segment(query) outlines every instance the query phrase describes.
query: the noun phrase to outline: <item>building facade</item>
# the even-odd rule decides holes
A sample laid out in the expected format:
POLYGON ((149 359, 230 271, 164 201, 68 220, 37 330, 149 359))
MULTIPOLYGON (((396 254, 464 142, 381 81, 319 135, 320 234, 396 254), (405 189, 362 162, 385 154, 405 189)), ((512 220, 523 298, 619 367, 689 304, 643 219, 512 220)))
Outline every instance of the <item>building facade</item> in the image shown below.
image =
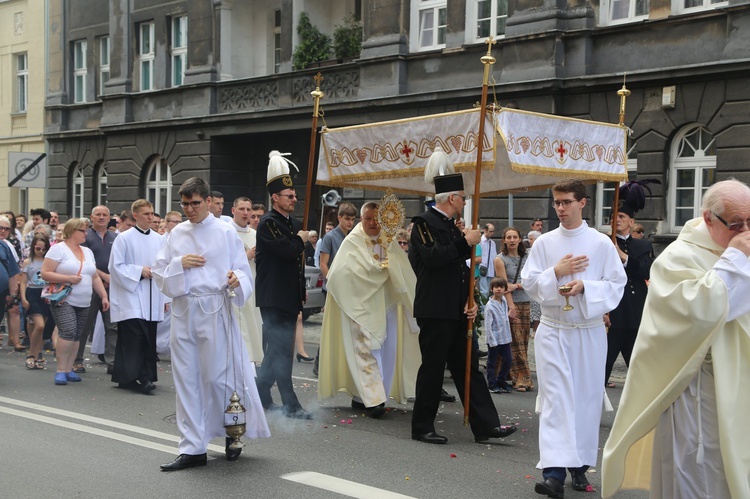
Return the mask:
MULTIPOLYGON (((45 193, 44 182, 40 183, 41 187, 21 187, 24 183, 18 183, 9 188, 9 182, 15 179, 30 162, 22 158, 35 158, 45 153, 44 118, 46 49, 44 33, 45 13, 43 0, 1 0, 0 5, 0 211, 10 210, 16 213, 28 213, 29 209, 45 206, 45 193), (24 153, 21 159, 13 153, 24 153)), ((42 180, 42 169, 36 169, 24 178, 42 180)))
MULTIPOLYGON (((259 202, 267 200, 264 188, 268 153, 274 149, 291 153, 301 172, 294 174, 298 193, 304 193, 310 140, 313 75, 322 72, 324 122, 329 128, 471 108, 480 98, 486 36, 496 36, 493 100, 532 111, 617 123, 623 74, 632 93, 627 102, 626 125, 633 130, 629 150, 631 177, 661 179, 641 221, 658 241, 669 242, 687 220, 698 214, 701 193, 714 181, 733 176, 750 183, 750 0, 420 0, 385 2, 377 0, 173 1, 168 3, 143 0, 48 0, 49 62, 46 133, 49 144, 49 207, 69 216, 84 214, 103 201, 118 212, 138 197, 149 197, 161 213, 177 207, 177 188, 188 176, 203 176, 229 200, 244 194, 259 202), (362 17, 363 47, 357 58, 293 70, 293 53, 301 41, 296 29, 302 12, 323 32, 329 34, 350 15, 362 17)), ((535 216, 557 223, 546 191, 482 200, 480 220, 506 226, 510 214, 522 231, 535 216)), ((606 230, 613 185, 599 185, 591 189, 589 222, 606 230)), ((313 187, 313 221, 320 211, 320 195, 328 188, 313 187)), ((343 194, 355 203, 378 194, 353 191, 343 194)), ((407 215, 421 211, 421 200, 407 198, 407 215)))

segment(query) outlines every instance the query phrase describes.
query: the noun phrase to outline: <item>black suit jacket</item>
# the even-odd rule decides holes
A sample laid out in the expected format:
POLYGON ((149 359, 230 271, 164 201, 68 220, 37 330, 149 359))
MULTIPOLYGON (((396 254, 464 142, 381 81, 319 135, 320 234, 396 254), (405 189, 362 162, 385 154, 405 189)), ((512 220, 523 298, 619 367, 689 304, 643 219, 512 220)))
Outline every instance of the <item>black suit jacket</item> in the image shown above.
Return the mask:
POLYGON ((628 261, 625 267, 627 282, 622 298, 616 309, 610 312, 610 318, 613 328, 620 329, 636 330, 639 328, 648 289, 646 282, 650 277, 650 268, 654 259, 652 243, 647 239, 636 239, 629 237, 625 240, 617 238, 618 245, 622 251, 628 254, 628 261))
POLYGON ((302 310, 305 298, 304 253, 304 243, 297 233, 301 228, 301 222, 292 217, 288 218, 272 209, 261 218, 257 231, 256 256, 257 274, 256 278, 255 297, 257 307, 274 307, 295 314, 302 310))
POLYGON ((414 225, 412 230, 409 249, 409 259, 417 277, 416 292, 414 306, 414 317, 420 319, 445 319, 460 320, 465 318, 463 311, 468 298, 469 270, 465 262, 471 255, 471 248, 461 232, 455 225, 452 219, 431 208, 426 212, 413 218, 414 225))

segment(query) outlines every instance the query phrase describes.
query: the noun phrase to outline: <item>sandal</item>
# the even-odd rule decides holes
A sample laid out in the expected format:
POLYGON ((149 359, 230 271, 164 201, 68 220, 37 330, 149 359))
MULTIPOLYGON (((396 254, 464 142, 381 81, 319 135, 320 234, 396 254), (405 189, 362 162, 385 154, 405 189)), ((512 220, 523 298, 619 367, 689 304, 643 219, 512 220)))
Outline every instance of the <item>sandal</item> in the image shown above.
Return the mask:
POLYGON ((29 355, 28 357, 27 355, 25 362, 26 368, 30 370, 37 369, 36 360, 34 355, 29 355))
POLYGON ((72 372, 75 373, 85 373, 86 371, 85 367, 81 364, 75 364, 72 369, 72 372))

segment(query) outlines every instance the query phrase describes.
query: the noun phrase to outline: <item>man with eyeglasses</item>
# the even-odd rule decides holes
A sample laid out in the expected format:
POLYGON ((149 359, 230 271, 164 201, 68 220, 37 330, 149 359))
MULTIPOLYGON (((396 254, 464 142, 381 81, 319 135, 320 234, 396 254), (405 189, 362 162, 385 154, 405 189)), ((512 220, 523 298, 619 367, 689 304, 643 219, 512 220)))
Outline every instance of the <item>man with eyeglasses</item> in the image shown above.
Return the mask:
POLYGON ((561 226, 535 240, 521 274, 524 289, 531 299, 540 304, 541 316, 534 341, 538 384, 537 411, 539 415, 539 440, 540 460, 536 467, 542 469, 543 480, 535 483, 535 491, 540 494, 559 498, 563 497, 567 470, 571 475, 573 489, 577 491, 595 491, 586 476, 587 468, 596 465, 599 440, 599 425, 605 400, 604 375, 607 346, 604 314, 616 307, 620 301, 626 281, 626 275, 615 247, 607 236, 588 226, 582 215, 587 202, 585 185, 578 179, 565 179, 557 182, 552 188, 553 202, 561 226))
POLYGON ((654 258, 652 243, 647 239, 635 239, 632 230, 635 224, 635 214, 645 207, 646 197, 643 186, 645 181, 630 181, 619 187, 619 201, 616 220, 611 220, 610 224, 616 231, 616 248, 627 276, 627 283, 619 305, 605 317, 605 325, 609 326, 607 337, 608 346, 605 373, 605 382, 610 389, 616 386, 608 381, 614 365, 620 353, 628 367, 639 327, 648 290, 647 282, 650 278, 650 268, 654 258))
POLYGON ((293 216, 297 200, 287 161, 278 151, 272 151, 270 155, 267 190, 271 197, 272 208, 261 220, 257 230, 256 263, 257 270, 256 285, 261 292, 256 295, 256 305, 261 308, 263 341, 267 346, 256 382, 263 408, 267 410, 281 410, 286 417, 297 419, 312 419, 313 415, 302 407, 294 391, 292 380, 292 372, 297 318, 303 308, 303 303, 306 299, 304 267, 304 247, 309 238, 308 230, 302 230, 302 223, 293 216), (273 402, 271 390, 275 382, 281 398, 282 408, 273 402))
POLYGON ((651 268, 650 288, 617 416, 603 453, 602 495, 609 498, 620 488, 625 475, 645 477, 640 485, 651 490, 651 497, 750 497, 748 466, 750 462, 750 434, 747 430, 746 416, 750 410, 750 392, 746 389, 750 375, 750 217, 750 187, 737 180, 731 179, 713 184, 703 195, 700 217, 686 222, 677 239, 656 258, 651 268), (652 456, 650 470, 647 463, 626 460, 626 455, 652 456))
MULTIPOLYGON (((237 317, 231 304, 241 306, 251 297, 254 288, 244 247, 234 228, 214 217, 209 211, 211 200, 209 185, 202 178, 192 177, 184 182, 179 190, 180 204, 189 222, 180 224, 167 234, 152 269, 154 280, 163 293, 172 298, 171 356, 176 395, 178 429, 180 433, 179 456, 171 462, 160 466, 164 472, 207 465, 207 446, 212 439, 226 436, 224 410, 232 393, 236 391, 245 410, 246 438, 257 438, 270 436, 254 380, 256 367, 250 361, 242 340, 237 317)), ((239 458, 242 448, 231 447, 232 438, 225 438, 226 460, 233 461, 239 458)))

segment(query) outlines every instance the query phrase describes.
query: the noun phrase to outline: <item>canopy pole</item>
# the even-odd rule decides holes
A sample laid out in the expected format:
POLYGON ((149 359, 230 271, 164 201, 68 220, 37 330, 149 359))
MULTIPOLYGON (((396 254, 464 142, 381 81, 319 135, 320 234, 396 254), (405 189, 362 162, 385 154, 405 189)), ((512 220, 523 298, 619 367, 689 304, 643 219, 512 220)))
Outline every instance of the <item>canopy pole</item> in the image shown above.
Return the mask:
MULTIPOLYGON (((486 114, 490 68, 497 61, 491 54, 492 47, 496 42, 491 35, 485 42, 488 46, 487 52, 481 59, 484 69, 481 98, 475 175, 474 192, 472 200, 472 228, 477 230, 479 221, 480 190, 484 137, 484 129, 486 114)), ((469 421, 470 391, 470 376, 472 361, 474 319, 469 318, 467 326, 464 390, 464 425, 468 427, 469 421)), ((470 269, 468 303, 470 309, 474 307, 475 269, 475 249, 473 245, 470 250, 470 269)))
MULTIPOLYGON (((616 226, 619 209, 619 183, 615 183, 615 187, 612 211, 610 223, 612 228, 611 235, 612 242, 616 245, 616 226)), ((626 99, 632 92, 626 88, 625 82, 626 74, 623 77, 623 85, 621 89, 617 91, 617 95, 620 96, 619 122, 619 126, 625 128, 624 120, 625 120, 626 99)), ((626 173, 627 175, 627 133, 624 146, 625 156, 626 173)))
POLYGON ((311 134, 306 187, 305 205, 302 230, 308 230, 308 225, 312 190, 313 178, 314 160, 316 151, 317 133, 317 121, 320 114, 319 101, 325 95, 320 89, 320 82, 324 79, 319 71, 313 78, 316 84, 316 88, 311 93, 314 103, 314 108, 312 116, 312 123, 311 134))

